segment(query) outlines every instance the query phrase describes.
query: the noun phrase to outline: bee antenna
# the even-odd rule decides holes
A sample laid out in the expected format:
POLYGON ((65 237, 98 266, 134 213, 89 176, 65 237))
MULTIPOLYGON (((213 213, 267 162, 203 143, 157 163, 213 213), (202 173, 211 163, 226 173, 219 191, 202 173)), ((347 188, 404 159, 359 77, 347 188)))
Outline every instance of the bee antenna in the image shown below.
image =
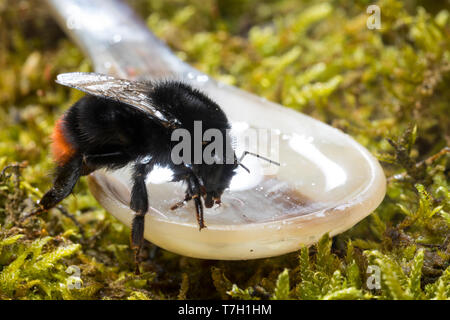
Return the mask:
POLYGON ((237 159, 237 165, 241 166, 244 170, 245 169, 250 175, 250 170, 244 165, 239 161, 237 159))
POLYGON ((260 159, 262 159, 270 163, 274 164, 278 166, 280 166, 280 163, 277 162, 265 157, 255 153, 247 151, 244 151, 244 152, 238 161, 238 165, 240 165, 242 166, 241 162, 243 159, 247 154, 250 155, 254 156, 260 159))

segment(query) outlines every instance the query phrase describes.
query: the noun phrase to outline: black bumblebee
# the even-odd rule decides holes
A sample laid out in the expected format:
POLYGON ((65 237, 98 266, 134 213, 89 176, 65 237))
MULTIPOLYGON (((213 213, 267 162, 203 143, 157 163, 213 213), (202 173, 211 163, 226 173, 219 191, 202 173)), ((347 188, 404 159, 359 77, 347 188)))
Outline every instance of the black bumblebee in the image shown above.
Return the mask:
MULTIPOLYGON (((175 81, 150 82, 124 80, 97 73, 69 73, 58 75, 56 83, 81 90, 87 94, 72 106, 56 123, 52 137, 52 151, 57 168, 53 187, 40 199, 38 212, 47 210, 55 206, 72 192, 73 188, 80 177, 101 168, 118 169, 131 163, 133 167, 131 199, 130 206, 135 213, 132 224, 131 244, 137 255, 143 242, 144 217, 149 207, 145 178, 156 165, 170 168, 173 172, 173 181, 184 181, 187 187, 185 199, 171 208, 175 209, 191 199, 195 202, 197 219, 200 230, 205 227, 203 216, 203 204, 208 208, 219 203, 224 190, 228 187, 238 165, 244 166, 240 162, 247 152, 238 160, 233 150, 233 162, 202 164, 187 163, 174 164, 171 158, 171 150, 177 142, 171 140, 172 131, 181 128, 193 132, 194 121, 201 121, 203 131, 213 128, 218 130, 228 139, 230 124, 225 114, 217 104, 199 91, 184 83, 175 81)), ((203 141, 201 146, 206 147, 209 141, 203 141)), ((231 147, 225 144, 223 149, 231 147)))

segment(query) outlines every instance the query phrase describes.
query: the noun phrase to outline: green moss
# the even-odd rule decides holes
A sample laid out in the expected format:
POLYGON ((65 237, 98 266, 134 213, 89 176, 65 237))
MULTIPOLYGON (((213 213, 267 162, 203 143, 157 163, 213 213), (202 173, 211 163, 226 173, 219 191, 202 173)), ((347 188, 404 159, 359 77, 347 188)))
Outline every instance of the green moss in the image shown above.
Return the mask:
POLYGON ((101 208, 90 194, 83 178, 77 186, 73 195, 62 202, 63 207, 74 215, 84 230, 84 235, 73 222, 56 209, 40 216, 23 219, 23 214, 33 209, 33 203, 50 187, 53 164, 49 156, 49 137, 56 118, 82 95, 54 84, 57 73, 72 71, 90 71, 90 63, 65 36, 35 0, 23 1, 2 0, 0 4, 0 170, 4 169, 0 175, 0 299, 195 299, 199 298, 250 299, 450 299, 450 204, 449 181, 450 21, 448 8, 439 2, 383 0, 376 2, 381 8, 381 30, 369 30, 366 25, 368 1, 362 0, 348 2, 339 0, 319 1, 270 0, 218 1, 206 3, 200 0, 138 0, 130 1, 146 20, 149 27, 183 59, 216 78, 310 115, 350 134, 380 159, 388 179, 386 199, 374 213, 346 232, 331 239, 326 234, 316 245, 285 256, 261 260, 228 262, 190 259, 147 245, 141 276, 134 276, 133 254, 129 248, 129 230, 101 208), (378 267, 380 286, 367 287, 374 282, 378 267))

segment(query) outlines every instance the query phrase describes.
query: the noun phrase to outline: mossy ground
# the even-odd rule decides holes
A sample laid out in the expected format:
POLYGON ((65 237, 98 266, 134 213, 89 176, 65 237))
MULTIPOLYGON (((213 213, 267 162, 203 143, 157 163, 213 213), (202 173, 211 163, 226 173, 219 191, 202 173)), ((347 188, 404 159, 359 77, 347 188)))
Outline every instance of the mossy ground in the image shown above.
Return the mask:
POLYGON ((134 276, 133 254, 129 247, 129 230, 101 208, 88 191, 85 179, 80 180, 74 192, 61 205, 75 216, 85 232, 83 236, 72 221, 55 209, 41 216, 23 220, 22 216, 50 186, 53 165, 49 155, 50 133, 57 117, 82 95, 78 92, 54 84, 55 75, 62 72, 91 70, 90 63, 65 36, 51 19, 40 1, 24 1, 0 0, 0 171, 0 267, 0 299, 185 299, 213 298, 342 299, 348 298, 377 299, 450 299, 450 283, 449 145, 450 137, 450 22, 448 1, 356 1, 234 0, 205 2, 201 0, 136 0, 130 2, 146 20, 149 27, 183 59, 216 78, 310 115, 350 134, 380 159, 388 179, 387 195, 380 207, 370 216, 345 233, 330 239, 325 235, 316 246, 280 257, 250 261, 230 262, 190 259, 147 245, 141 276, 134 276), (381 30, 368 30, 366 9, 372 3, 381 7, 381 30), (382 287, 369 289, 366 283, 373 281, 367 266, 379 266, 382 287))

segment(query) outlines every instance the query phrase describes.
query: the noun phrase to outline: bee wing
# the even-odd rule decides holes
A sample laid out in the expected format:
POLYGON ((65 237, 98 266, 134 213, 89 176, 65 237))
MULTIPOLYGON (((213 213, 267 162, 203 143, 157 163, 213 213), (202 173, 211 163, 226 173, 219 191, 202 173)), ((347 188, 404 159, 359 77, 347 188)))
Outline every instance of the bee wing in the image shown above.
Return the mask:
POLYGON ((124 79, 118 79, 108 75, 95 73, 72 72, 74 73, 68 73, 58 74, 56 82, 59 84, 80 90, 89 94, 124 103, 144 112, 152 118, 156 120, 166 127, 176 127, 179 122, 176 118, 167 115, 167 111, 163 110, 154 104, 148 94, 152 90, 153 86, 150 82, 138 81, 132 81, 124 79))

